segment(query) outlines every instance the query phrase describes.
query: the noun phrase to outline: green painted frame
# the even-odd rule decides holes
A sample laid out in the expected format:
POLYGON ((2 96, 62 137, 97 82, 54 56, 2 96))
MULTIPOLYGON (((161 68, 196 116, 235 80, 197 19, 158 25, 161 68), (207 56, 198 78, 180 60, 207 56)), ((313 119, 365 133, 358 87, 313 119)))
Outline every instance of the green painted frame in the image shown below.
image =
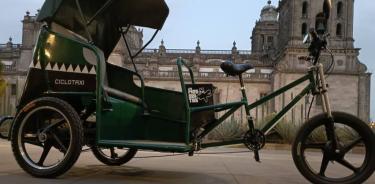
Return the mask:
MULTIPOLYGON (((190 76, 191 83, 195 85, 194 75, 193 71, 185 62, 182 58, 177 59, 178 72, 180 79, 182 94, 184 98, 184 104, 187 115, 184 139, 184 144, 187 145, 182 147, 174 146, 167 147, 160 145, 153 145, 152 149, 176 152, 186 152, 195 151, 194 143, 200 143, 200 148, 204 148, 245 143, 242 138, 236 138, 232 140, 222 141, 210 143, 201 143, 201 140, 209 133, 219 125, 222 123, 236 111, 242 107, 245 107, 248 120, 249 130, 255 131, 253 119, 251 118, 250 111, 256 107, 272 99, 297 86, 305 82, 308 82, 307 86, 289 103, 271 120, 260 130, 265 134, 268 132, 281 120, 283 116, 307 94, 316 91, 315 73, 318 69, 315 67, 311 67, 307 74, 287 85, 265 96, 256 102, 249 104, 243 82, 242 76, 239 76, 243 98, 240 101, 223 104, 219 104, 207 106, 195 107, 190 107, 188 97, 187 90, 185 84, 185 79, 182 68, 184 66, 188 69, 190 76), (228 111, 216 119, 204 126, 202 132, 196 132, 192 133, 190 127, 191 120, 190 115, 195 112, 209 111, 207 110, 213 110, 216 112, 228 111)), ((103 92, 102 85, 104 81, 103 70, 105 64, 101 54, 97 54, 98 63, 97 64, 97 79, 96 102, 97 111, 96 115, 98 124, 102 123, 101 110, 103 106, 103 92)), ((136 148, 144 148, 136 142, 130 146, 136 148)), ((97 141, 100 142, 99 138, 100 131, 97 129, 97 141)), ((145 149, 151 148, 149 144, 145 149)), ((102 143, 108 145, 108 143, 102 143)))
MULTIPOLYGON (((189 107, 187 91, 186 90, 182 69, 182 65, 188 68, 191 78, 193 84, 195 84, 194 77, 193 73, 190 67, 184 62, 182 58, 178 58, 177 62, 181 85, 182 91, 185 98, 186 103, 185 103, 188 113, 211 110, 215 110, 215 112, 220 112, 225 110, 229 110, 213 122, 202 128, 205 130, 198 135, 196 138, 198 142, 215 128, 222 123, 231 115, 237 110, 243 106, 245 107, 248 120, 249 128, 251 131, 254 130, 254 124, 249 111, 264 103, 303 83, 307 81, 309 82, 307 86, 284 107, 281 111, 277 113, 275 117, 271 120, 263 127, 261 129, 262 132, 266 134, 274 127, 275 127, 285 114, 291 109, 307 94, 311 92, 314 92, 316 88, 316 84, 314 75, 314 71, 316 71, 316 67, 311 67, 306 75, 283 87, 265 96, 259 100, 251 104, 248 104, 247 96, 246 95, 243 81, 241 76, 239 76, 241 87, 242 94, 243 96, 241 101, 215 105, 198 107, 189 107)), ((235 140, 224 141, 209 143, 202 143, 200 148, 204 148, 244 143, 243 142, 243 139, 233 139, 235 140)), ((186 133, 189 139, 190 131, 188 125, 186 133)))

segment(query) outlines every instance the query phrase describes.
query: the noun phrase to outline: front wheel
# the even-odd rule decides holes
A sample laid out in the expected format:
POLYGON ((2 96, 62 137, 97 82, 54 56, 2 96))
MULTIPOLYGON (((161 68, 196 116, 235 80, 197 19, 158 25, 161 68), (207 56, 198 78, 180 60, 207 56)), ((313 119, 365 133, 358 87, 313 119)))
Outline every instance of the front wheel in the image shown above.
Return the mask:
POLYGON ((333 127, 332 120, 328 118, 326 114, 321 114, 312 118, 302 126, 297 135, 292 148, 292 154, 295 165, 304 177, 313 183, 327 184, 334 183, 348 184, 361 183, 368 179, 374 171, 375 167, 375 135, 366 123, 351 115, 340 112, 333 112, 333 127))

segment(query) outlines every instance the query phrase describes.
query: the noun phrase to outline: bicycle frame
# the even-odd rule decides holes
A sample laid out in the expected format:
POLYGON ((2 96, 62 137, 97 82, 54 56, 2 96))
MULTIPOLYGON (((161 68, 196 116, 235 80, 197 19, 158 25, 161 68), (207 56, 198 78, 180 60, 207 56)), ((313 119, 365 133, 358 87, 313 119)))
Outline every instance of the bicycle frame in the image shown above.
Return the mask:
MULTIPOLYGON (((197 141, 199 141, 224 121, 238 109, 244 106, 246 110, 247 119, 250 131, 254 130, 254 123, 250 113, 251 110, 262 104, 307 81, 308 81, 307 86, 284 107, 281 111, 277 113, 275 117, 264 125, 260 130, 265 134, 266 134, 275 127, 286 114, 290 110, 306 95, 311 92, 316 93, 321 93, 323 97, 323 108, 324 112, 328 112, 328 116, 330 113, 330 108, 325 81, 324 79, 323 66, 319 64, 310 68, 306 75, 305 75, 291 83, 267 95, 255 102, 250 104, 249 105, 243 80, 241 74, 239 77, 241 89, 242 97, 241 101, 215 105, 198 107, 192 107, 190 108, 188 103, 186 105, 189 112, 196 112, 212 110, 216 112, 227 111, 213 122, 203 127, 204 130, 196 136, 197 141), (322 80, 320 80, 319 84, 316 84, 315 72, 322 80), (322 91, 318 91, 317 86, 321 87, 322 91)), ((181 68, 183 64, 188 68, 193 85, 195 83, 192 71, 180 57, 177 62, 179 71, 181 86, 182 84, 182 92, 183 92, 187 102, 187 94, 181 68)), ((242 138, 233 140, 208 143, 202 143, 200 148, 204 148, 244 143, 242 138)))

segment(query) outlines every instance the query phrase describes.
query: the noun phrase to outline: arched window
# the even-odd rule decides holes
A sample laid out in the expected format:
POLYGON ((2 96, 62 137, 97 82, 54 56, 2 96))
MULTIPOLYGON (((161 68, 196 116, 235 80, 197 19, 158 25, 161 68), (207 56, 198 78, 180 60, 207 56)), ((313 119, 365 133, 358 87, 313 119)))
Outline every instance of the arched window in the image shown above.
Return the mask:
POLYGON ((339 22, 336 27, 336 36, 341 37, 342 35, 342 26, 339 22))
POLYGON ((337 17, 341 17, 343 13, 343 3, 342 2, 338 2, 337 7, 337 17))
POLYGON ((323 34, 328 31, 327 22, 323 13, 319 13, 316 17, 315 26, 315 30, 316 30, 318 34, 323 34))
POLYGON ((302 15, 303 17, 307 17, 308 11, 308 4, 305 0, 305 2, 303 2, 302 9, 302 15))
POLYGON ((307 34, 307 24, 305 23, 303 23, 301 29, 301 33, 303 36, 307 34))

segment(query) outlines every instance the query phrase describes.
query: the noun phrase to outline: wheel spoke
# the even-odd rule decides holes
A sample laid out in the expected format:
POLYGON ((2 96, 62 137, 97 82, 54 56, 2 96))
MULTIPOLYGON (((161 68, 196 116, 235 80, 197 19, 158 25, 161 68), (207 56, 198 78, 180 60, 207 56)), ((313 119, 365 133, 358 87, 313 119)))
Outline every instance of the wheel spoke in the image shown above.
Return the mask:
POLYGON ((36 137, 31 137, 30 135, 26 136, 25 134, 25 136, 22 140, 23 143, 25 143, 41 147, 43 147, 43 146, 38 140, 36 137))
POLYGON ((354 146, 355 146, 361 142, 362 140, 362 138, 358 138, 352 142, 344 147, 342 150, 342 153, 345 154, 350 151, 350 150, 354 148, 354 146))
POLYGON ((309 143, 304 145, 304 149, 319 149, 323 150, 326 144, 327 143, 309 143))
POLYGON ((37 134, 25 133, 24 136, 24 138, 37 138, 37 134))
POLYGON ((61 119, 57 121, 53 123, 52 123, 43 129, 42 133, 45 133, 50 129, 56 126, 58 126, 65 122, 65 119, 61 119))
POLYGON ((329 163, 329 160, 325 153, 324 154, 322 160, 321 166, 320 168, 319 175, 324 176, 325 176, 325 173, 329 163))
POLYGON ((59 139, 57 135, 53 133, 51 133, 53 137, 59 146, 59 148, 61 148, 64 154, 67 152, 67 149, 60 139, 59 139))
POLYGON ((111 149, 110 147, 110 150, 111 158, 114 159, 118 158, 118 156, 115 152, 115 150, 113 146, 111 149))
POLYGON ((347 168, 351 170, 355 173, 356 173, 360 170, 354 166, 346 160, 344 159, 340 159, 336 160, 336 161, 347 168))
POLYGON ((46 143, 43 149, 42 155, 41 156, 38 162, 38 165, 43 166, 43 164, 48 155, 49 151, 51 150, 52 146, 50 143, 46 143))
POLYGON ((43 145, 37 141, 31 140, 25 140, 22 142, 26 143, 36 146, 43 147, 43 145))

